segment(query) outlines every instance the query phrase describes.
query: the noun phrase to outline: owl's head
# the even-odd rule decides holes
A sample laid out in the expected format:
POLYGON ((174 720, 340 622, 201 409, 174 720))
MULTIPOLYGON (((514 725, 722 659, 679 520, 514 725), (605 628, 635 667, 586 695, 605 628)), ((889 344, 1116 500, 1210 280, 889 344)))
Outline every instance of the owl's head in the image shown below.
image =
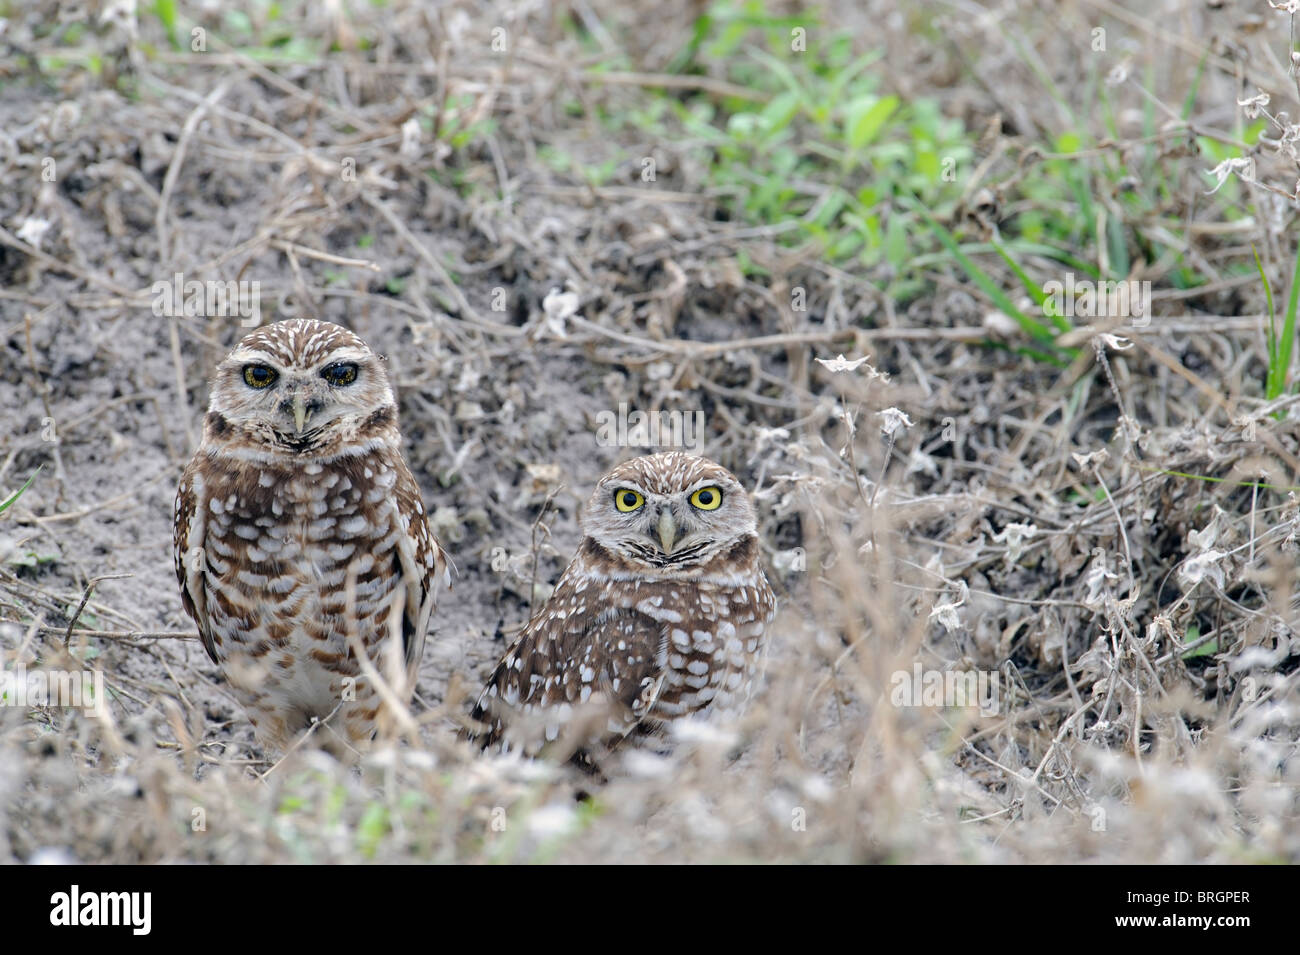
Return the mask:
POLYGON ((396 402, 381 358, 351 331, 332 323, 299 319, 270 324, 247 335, 217 367, 212 384, 207 428, 217 438, 235 436, 278 451, 324 453, 344 442, 396 428, 396 402))
POLYGON ((614 468, 601 479, 583 511, 582 522, 584 533, 608 552, 622 558, 634 568, 660 576, 691 573, 740 548, 751 549, 756 541, 756 520, 754 508, 741 484, 728 470, 707 459, 680 452, 666 452, 632 459, 614 468))

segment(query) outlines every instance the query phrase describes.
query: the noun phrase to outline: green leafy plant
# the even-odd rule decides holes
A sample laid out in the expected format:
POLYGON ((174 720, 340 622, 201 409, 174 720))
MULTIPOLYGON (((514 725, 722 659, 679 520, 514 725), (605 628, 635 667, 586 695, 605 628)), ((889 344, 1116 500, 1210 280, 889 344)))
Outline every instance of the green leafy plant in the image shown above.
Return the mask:
POLYGON ((893 203, 898 194, 915 194, 932 207, 951 206, 959 195, 956 170, 969 162, 974 153, 961 122, 945 116, 936 101, 922 98, 907 102, 881 88, 881 77, 869 68, 881 58, 882 50, 856 54, 851 34, 834 32, 811 17, 773 17, 758 0, 735 3, 723 0, 696 21, 692 42, 671 66, 676 73, 704 73, 708 64, 726 63, 726 79, 742 94, 717 96, 714 92, 651 95, 641 107, 602 117, 608 125, 650 138, 683 142, 705 169, 708 189, 729 219, 768 226, 779 243, 792 247, 809 246, 830 262, 884 267, 894 291, 920 291, 920 285, 905 273, 918 244, 933 246, 917 217, 893 203), (817 30, 818 42, 792 50, 792 30, 817 30))

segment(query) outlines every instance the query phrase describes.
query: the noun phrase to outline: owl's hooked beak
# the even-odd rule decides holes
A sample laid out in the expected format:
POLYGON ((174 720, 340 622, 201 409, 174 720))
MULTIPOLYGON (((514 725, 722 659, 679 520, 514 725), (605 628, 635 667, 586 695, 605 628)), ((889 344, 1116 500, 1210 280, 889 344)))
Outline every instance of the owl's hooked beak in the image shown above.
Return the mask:
POLYGON ((304 391, 294 391, 286 398, 281 406, 282 412, 292 415, 296 431, 299 436, 303 435, 311 418, 323 408, 323 402, 313 394, 311 389, 304 391))
POLYGON ((676 537, 677 527, 670 508, 665 507, 660 513, 656 529, 664 554, 671 554, 676 537))
POLYGON ((307 405, 301 394, 296 394, 292 400, 292 409, 297 433, 302 434, 309 415, 307 405))

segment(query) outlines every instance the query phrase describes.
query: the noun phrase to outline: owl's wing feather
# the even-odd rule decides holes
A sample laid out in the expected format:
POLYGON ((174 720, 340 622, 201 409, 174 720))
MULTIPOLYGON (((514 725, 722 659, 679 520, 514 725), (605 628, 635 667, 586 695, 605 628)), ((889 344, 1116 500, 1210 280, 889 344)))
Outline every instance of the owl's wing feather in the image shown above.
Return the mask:
POLYGON ((206 530, 206 513, 199 499, 203 489, 203 483, 196 466, 197 455, 184 473, 177 495, 174 523, 174 550, 175 568, 180 585, 183 607, 195 623, 206 651, 214 662, 219 662, 207 613, 205 536, 206 530))
MULTIPOLYGON (((485 748, 501 740, 511 717, 561 710, 569 713, 586 704, 605 704, 609 733, 622 736, 645 718, 653 704, 654 689, 661 671, 665 636, 663 623, 632 607, 599 608, 606 593, 600 586, 587 586, 571 564, 542 611, 534 617, 494 670, 476 704, 471 718, 490 727, 478 739, 485 748)), ((557 723, 542 717, 548 741, 556 736, 557 723)))
POLYGON ((402 524, 403 533, 399 535, 396 560, 405 592, 405 600, 402 625, 404 646, 409 678, 414 682, 422 656, 430 621, 436 602, 439 578, 450 587, 450 572, 447 558, 429 529, 419 488, 404 461, 399 461, 397 468, 398 476, 394 491, 398 517, 402 524))

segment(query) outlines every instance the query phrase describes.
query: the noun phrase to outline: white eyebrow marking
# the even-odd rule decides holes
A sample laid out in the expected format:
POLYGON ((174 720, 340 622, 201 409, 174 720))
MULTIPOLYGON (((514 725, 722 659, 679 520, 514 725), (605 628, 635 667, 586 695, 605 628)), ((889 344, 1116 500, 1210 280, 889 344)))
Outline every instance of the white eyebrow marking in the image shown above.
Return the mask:
POLYGON ((338 361, 354 361, 358 362, 367 360, 372 354, 359 348, 345 346, 336 349, 328 354, 322 361, 327 361, 331 363, 338 361))
POLYGON ((258 361, 268 364, 279 366, 281 359, 259 349, 246 347, 238 347, 228 355, 227 361, 242 363, 258 361))
POLYGON ((626 480, 609 481, 605 488, 611 492, 626 489, 630 489, 638 492, 644 497, 650 496, 650 492, 633 480, 630 479, 626 480))

